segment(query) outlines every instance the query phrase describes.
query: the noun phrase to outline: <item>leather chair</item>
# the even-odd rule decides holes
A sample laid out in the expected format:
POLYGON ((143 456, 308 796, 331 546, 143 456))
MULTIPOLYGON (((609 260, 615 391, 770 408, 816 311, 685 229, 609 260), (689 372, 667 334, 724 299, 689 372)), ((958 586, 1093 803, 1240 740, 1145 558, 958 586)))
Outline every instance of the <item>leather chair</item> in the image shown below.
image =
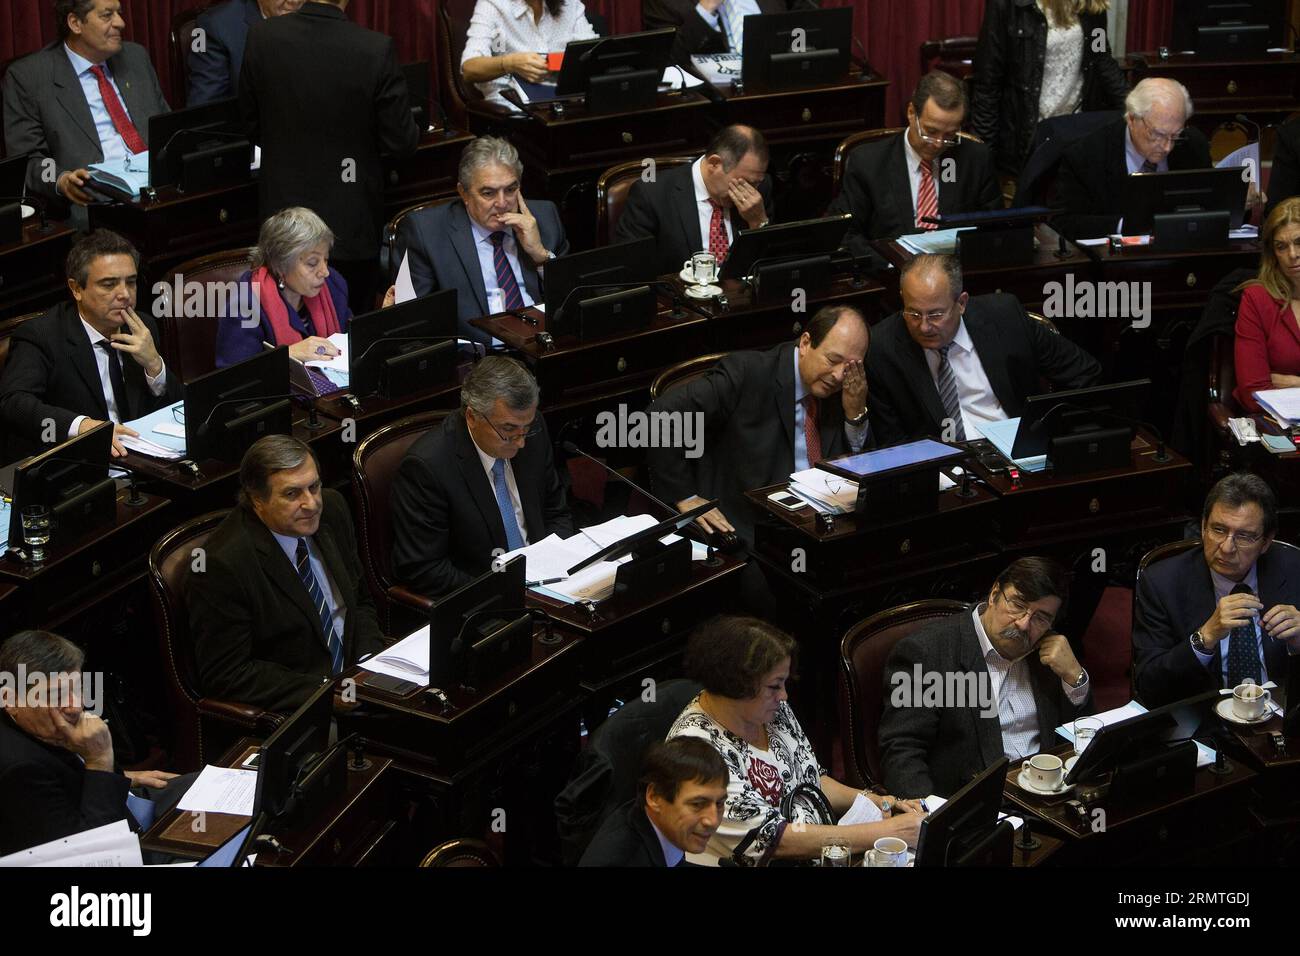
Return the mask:
POLYGON ((650 387, 650 397, 653 401, 670 389, 701 376, 729 353, 710 353, 679 363, 664 370, 654 379, 650 387))
POLYGON ((960 79, 965 79, 973 76, 974 70, 973 60, 978 46, 978 36, 957 36, 924 41, 920 46, 920 64, 921 76, 935 69, 943 70, 960 79))
MULTIPOLYGON (((893 127, 862 131, 852 134, 840 142, 835 149, 832 166, 832 198, 838 197, 846 169, 852 152, 860 146, 904 132, 907 127, 893 127)), ((983 142, 982 138, 972 133, 958 131, 958 137, 979 143, 983 142)))
POLYGON ((1028 158, 1017 179, 1015 191, 1011 206, 1016 207, 1044 204, 1053 196, 1059 161, 1072 143, 1123 116, 1123 111, 1106 110, 1075 113, 1041 120, 1036 127, 1028 158))
POLYGON ((477 839, 461 838, 447 841, 432 849, 419 864, 420 868, 429 867, 484 867, 495 868, 500 866, 496 856, 486 844, 477 839))
POLYGON ((19 326, 25 322, 43 315, 45 311, 38 311, 14 317, 0 321, 0 374, 4 369, 10 348, 10 339, 19 326))
POLYGON ((401 263, 403 249, 399 248, 401 227, 406 217, 420 211, 456 201, 458 197, 454 195, 420 203, 406 207, 393 216, 384 227, 381 248, 381 269, 387 274, 389 284, 395 282, 401 263))
POLYGON ((867 787, 882 783, 884 778, 879 741, 879 726, 885 700, 883 681, 886 661, 897 642, 930 622, 968 611, 970 605, 949 599, 927 599, 890 608, 871 615, 849 629, 841 642, 838 702, 846 783, 855 787, 867 787))
MULTIPOLYGON (((166 308, 160 321, 164 358, 169 368, 177 371, 184 383, 216 369, 215 347, 217 322, 215 317, 185 317, 183 313, 183 301, 166 308)), ((244 272, 251 269, 253 248, 245 247, 208 254, 183 263, 162 278, 171 290, 177 277, 185 283, 235 283, 244 272)))
MULTIPOLYGON (((1194 538, 1171 542, 1158 546, 1145 554, 1139 561, 1135 577, 1133 602, 1131 616, 1130 635, 1136 630, 1137 605, 1136 594, 1143 576, 1149 566, 1163 560, 1180 555, 1187 551, 1201 546, 1201 538, 1194 538)), ((1130 698, 1138 701, 1135 671, 1132 658, 1132 642, 1130 638, 1129 647, 1129 660, 1126 669, 1130 678, 1130 698)))
POLYGON ((193 33, 196 26, 198 16, 214 4, 210 3, 185 10, 173 17, 169 34, 168 43, 172 88, 170 102, 177 108, 187 103, 189 74, 188 55, 191 49, 193 33))
POLYGON ((1228 335, 1216 335, 1211 338, 1208 386, 1207 419, 1209 431, 1209 448, 1216 453, 1217 466, 1227 469, 1232 468, 1235 460, 1239 457, 1238 446, 1229 426, 1229 419, 1242 416, 1243 411, 1234 397, 1235 375, 1234 338, 1228 335))
POLYGON ((1027 314, 1031 320, 1037 322, 1047 328, 1051 333, 1059 335, 1059 328, 1055 325, 1053 321, 1049 319, 1042 314, 1027 310, 1027 314))
MULTIPOLYGON (((630 188, 641 176, 645 169, 642 159, 619 164, 604 171, 596 182, 597 225, 596 232, 598 246, 608 245, 621 215, 630 188)), ((653 157, 656 173, 695 162, 696 156, 653 157)))
POLYGON ((149 555, 149 578, 175 736, 171 753, 173 769, 181 773, 196 770, 220 756, 236 739, 243 736, 266 737, 285 717, 247 704, 205 697, 199 690, 184 594, 186 577, 195 558, 194 549, 201 548, 229 511, 215 511, 195 518, 166 533, 152 548, 149 555))
POLYGON ((352 480, 357 509, 359 549, 367 583, 375 600, 380 626, 385 634, 394 635, 394 603, 427 612, 434 599, 411 592, 395 583, 391 567, 392 537, 390 500, 392 484, 401 460, 415 441, 440 424, 450 411, 436 410, 407 417, 383 426, 360 442, 353 455, 352 480))
POLYGON ((444 108, 455 127, 479 132, 488 127, 517 119, 525 120, 506 107, 486 101, 477 87, 464 81, 460 65, 467 38, 468 27, 476 0, 443 0, 438 9, 437 52, 440 97, 444 108))

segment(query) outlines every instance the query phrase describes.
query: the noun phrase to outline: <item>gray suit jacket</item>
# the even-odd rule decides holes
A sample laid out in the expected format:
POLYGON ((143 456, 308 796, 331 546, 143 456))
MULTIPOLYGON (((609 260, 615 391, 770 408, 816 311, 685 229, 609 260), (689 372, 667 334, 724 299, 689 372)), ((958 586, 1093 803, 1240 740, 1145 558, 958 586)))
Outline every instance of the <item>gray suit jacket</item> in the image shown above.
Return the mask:
MULTIPOLYGON (((86 229, 89 220, 85 208, 72 205, 54 190, 58 178, 66 171, 84 168, 104 158, 88 102, 61 41, 57 41, 13 63, 6 75, 3 92, 5 145, 9 156, 29 154, 27 192, 48 198, 53 218, 71 218, 75 227, 86 229), (54 169, 43 175, 45 158, 54 159, 54 169)), ((126 110, 142 138, 147 142, 149 117, 170 111, 145 48, 127 41, 120 52, 106 62, 120 92, 126 110)))
MULTIPOLYGON (((950 796, 1004 754, 997 710, 985 717, 978 702, 967 701, 968 706, 892 706, 896 687, 915 688, 915 668, 919 666, 923 675, 988 674, 971 613, 968 609, 949 618, 935 622, 899 641, 887 661, 884 675, 885 703, 879 730, 885 785, 891 793, 904 798, 921 798, 929 795, 950 796), (908 677, 906 682, 895 681, 895 673, 908 677)), ((1040 747, 1047 748, 1057 743, 1055 727, 1089 710, 1092 696, 1078 709, 1066 698, 1060 679, 1031 655, 1028 662, 1039 721, 1040 747)))
MULTIPOLYGON (((490 343, 491 337, 483 331, 469 325, 469 321, 489 314, 487 295, 468 213, 462 201, 458 199, 450 203, 434 207, 406 217, 401 228, 400 244, 409 256, 410 273, 416 294, 422 296, 437 290, 453 288, 458 292, 459 333, 461 337, 486 344, 490 343)), ((537 222, 543 246, 557 256, 567 254, 569 247, 556 205, 548 201, 524 199, 537 222)), ((520 263, 526 289, 535 302, 543 301, 541 276, 526 255, 520 255, 520 263)))

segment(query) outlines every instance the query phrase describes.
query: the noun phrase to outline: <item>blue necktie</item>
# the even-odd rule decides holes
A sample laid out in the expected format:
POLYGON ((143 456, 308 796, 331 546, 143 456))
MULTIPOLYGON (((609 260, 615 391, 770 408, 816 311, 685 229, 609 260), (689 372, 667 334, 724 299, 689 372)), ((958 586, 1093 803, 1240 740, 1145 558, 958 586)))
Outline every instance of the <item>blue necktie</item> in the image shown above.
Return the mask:
POLYGON ((513 551, 524 546, 524 541, 516 519, 505 476, 505 460, 499 458, 494 461, 492 469, 494 491, 506 534, 508 550, 513 551))
POLYGON ((332 615, 322 589, 310 565, 309 554, 305 538, 299 538, 296 552, 296 567, 299 577, 306 588, 320 619, 323 634, 326 635, 333 675, 340 673, 343 665, 343 648, 341 638, 333 624, 332 615))
POLYGON ((1227 687, 1234 688, 1243 682, 1244 678, 1249 678, 1256 684, 1261 683, 1260 663, 1254 623, 1232 628, 1229 640, 1227 667, 1227 687))

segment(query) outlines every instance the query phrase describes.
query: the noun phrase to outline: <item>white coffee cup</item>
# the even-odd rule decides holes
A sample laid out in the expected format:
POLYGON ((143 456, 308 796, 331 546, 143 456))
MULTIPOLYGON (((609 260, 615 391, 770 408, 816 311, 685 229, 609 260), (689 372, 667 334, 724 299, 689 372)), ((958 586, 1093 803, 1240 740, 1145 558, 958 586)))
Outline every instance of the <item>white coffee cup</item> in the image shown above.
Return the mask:
POLYGON ((883 837, 876 840, 873 845, 873 849, 868 853, 870 866, 897 867, 905 866, 907 861, 907 845, 904 840, 894 837, 883 837))
POLYGON ((1259 720, 1268 712, 1271 698, 1271 692, 1255 684, 1251 680, 1234 687, 1232 708, 1234 713, 1238 718, 1246 720, 1259 720))
POLYGON ((1063 761, 1057 756, 1050 754, 1038 754, 1026 761, 1023 765, 1023 771, 1032 785, 1042 790, 1057 790, 1061 785, 1063 774, 1063 761))
POLYGON ((690 259, 684 262, 684 270, 693 277, 695 284, 706 285, 714 283, 718 275, 718 267, 716 257, 710 252, 700 252, 694 254, 690 259))

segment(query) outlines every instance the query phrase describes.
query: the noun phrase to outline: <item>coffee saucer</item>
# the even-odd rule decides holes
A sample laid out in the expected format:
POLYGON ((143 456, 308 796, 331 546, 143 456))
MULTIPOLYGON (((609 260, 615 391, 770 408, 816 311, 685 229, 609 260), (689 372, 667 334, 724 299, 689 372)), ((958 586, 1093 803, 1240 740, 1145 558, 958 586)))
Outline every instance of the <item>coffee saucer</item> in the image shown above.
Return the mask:
POLYGON ((1017 784, 1024 790, 1032 794, 1043 796, 1056 796, 1064 794, 1074 789, 1074 784, 1067 784, 1063 781, 1057 789, 1047 789, 1041 788, 1032 782, 1025 770, 1022 769, 1017 778, 1017 784))
POLYGON ((1248 726, 1265 723, 1271 719, 1273 715, 1271 708, 1258 718, 1253 720, 1240 717, 1233 710, 1233 700, 1230 696, 1218 701, 1215 706, 1216 713, 1222 718, 1236 724, 1248 726))
POLYGON ((21 204, 21 216, 23 220, 30 218, 36 214, 36 210, 35 207, 25 204, 21 204))
POLYGON ((722 289, 716 285, 688 285, 685 292, 688 297, 699 299, 709 299, 722 294, 722 289))
POLYGON ((1068 774, 1073 768, 1079 759, 1079 755, 1077 754, 1070 757, 1065 760, 1063 769, 1065 774, 1068 774))

